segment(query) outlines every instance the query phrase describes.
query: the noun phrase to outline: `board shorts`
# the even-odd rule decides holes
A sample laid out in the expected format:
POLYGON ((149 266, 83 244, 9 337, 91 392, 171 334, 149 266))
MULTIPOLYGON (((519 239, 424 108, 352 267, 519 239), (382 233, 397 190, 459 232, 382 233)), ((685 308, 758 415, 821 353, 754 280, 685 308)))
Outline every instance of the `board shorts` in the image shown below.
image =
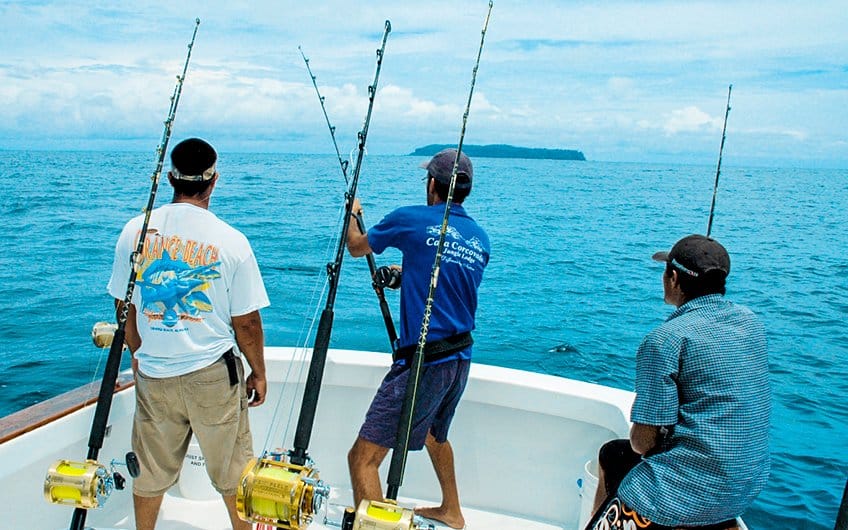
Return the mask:
MULTIPOLYGON (((467 382, 471 360, 458 359, 452 361, 424 366, 419 381, 418 393, 408 450, 422 450, 429 432, 440 443, 447 441, 448 432, 457 406, 464 391, 467 382)), ((398 426, 410 372, 407 366, 395 363, 384 378, 366 414, 365 420, 359 432, 360 438, 385 448, 395 448, 398 426)))
POLYGON ((604 472, 604 479, 607 496, 600 509, 590 520, 584 530, 667 530, 688 529, 711 530, 728 530, 738 528, 735 519, 709 525, 692 527, 682 526, 671 527, 658 524, 639 514, 620 499, 617 494, 619 485, 630 470, 634 468, 642 459, 641 455, 633 451, 629 439, 619 439, 608 442, 602 446, 599 452, 599 464, 604 472))
POLYGON ((240 358, 236 364, 239 384, 231 385, 227 366, 222 358, 209 366, 185 375, 163 378, 152 378, 136 371, 136 407, 133 425, 132 446, 138 458, 141 472, 132 485, 134 494, 144 497, 155 497, 163 494, 177 482, 192 435, 196 438, 206 462, 206 468, 215 489, 224 496, 235 495, 240 476, 248 461, 253 457, 252 440, 248 419, 248 402, 244 380, 244 369, 240 358))

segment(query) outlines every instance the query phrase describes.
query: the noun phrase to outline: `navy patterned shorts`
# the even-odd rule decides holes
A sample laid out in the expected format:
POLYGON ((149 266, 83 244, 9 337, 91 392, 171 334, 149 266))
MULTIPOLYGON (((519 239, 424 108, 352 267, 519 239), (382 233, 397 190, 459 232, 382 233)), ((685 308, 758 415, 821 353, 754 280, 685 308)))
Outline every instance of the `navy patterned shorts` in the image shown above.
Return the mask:
MULTIPOLYGON (((408 450, 422 450, 427 434, 431 433, 440 444, 447 440, 448 431, 456 409, 465 388, 470 368, 470 360, 454 360, 423 367, 419 383, 417 400, 408 450)), ((371 404, 359 433, 360 438, 386 448, 395 448, 398 425, 410 371, 407 367, 394 364, 384 379, 371 404)))

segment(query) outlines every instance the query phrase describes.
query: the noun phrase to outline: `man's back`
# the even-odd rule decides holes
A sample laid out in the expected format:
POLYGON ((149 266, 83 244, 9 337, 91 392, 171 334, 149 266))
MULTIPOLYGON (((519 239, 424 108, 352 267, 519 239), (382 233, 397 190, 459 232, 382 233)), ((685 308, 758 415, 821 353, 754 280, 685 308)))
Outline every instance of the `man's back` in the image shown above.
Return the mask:
MULTIPOLYGON (((378 254, 388 247, 398 248, 403 254, 403 279, 401 289, 400 346, 408 346, 417 343, 443 216, 445 204, 402 207, 390 213, 368 232, 369 245, 378 254)), ((428 339, 436 340, 473 329, 477 302, 477 292, 489 259, 490 245, 486 232, 467 214, 462 206, 453 203, 446 235, 428 339)))
POLYGON ((749 310, 725 300, 720 294, 696 298, 679 307, 665 322, 646 337, 637 354, 636 401, 631 415, 634 422, 650 425, 672 425, 673 429, 659 452, 646 457, 622 482, 619 492, 623 500, 657 523, 669 525, 683 524, 698 525, 731 518, 741 513, 764 487, 769 471, 768 435, 770 399, 765 332, 762 324, 749 310))
MULTIPOLYGON (((142 345, 135 353, 142 372, 155 377, 167 377, 191 372, 209 364, 234 345, 230 315, 245 314, 259 308, 267 300, 250 245, 245 237, 206 209, 185 203, 171 203, 158 208, 152 212, 138 273, 134 303, 138 309, 138 330, 142 345)), ((139 217, 126 224, 118 243, 109 290, 116 298, 122 297, 130 274, 129 255, 135 247, 141 222, 139 217)))

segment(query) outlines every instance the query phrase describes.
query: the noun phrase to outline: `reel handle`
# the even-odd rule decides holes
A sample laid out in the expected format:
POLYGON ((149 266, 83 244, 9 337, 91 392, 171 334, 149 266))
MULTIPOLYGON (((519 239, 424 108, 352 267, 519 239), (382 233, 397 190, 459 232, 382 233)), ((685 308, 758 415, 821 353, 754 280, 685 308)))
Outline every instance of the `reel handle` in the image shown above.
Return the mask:
MULTIPOLYGON (((114 475, 120 476, 123 481, 123 477, 113 470, 118 466, 122 466, 126 467, 129 474, 132 478, 137 478, 140 474, 140 466, 136 454, 132 451, 126 453, 124 462, 114 459, 110 463, 114 475)), ((117 489, 123 489, 121 488, 116 488, 117 489)))

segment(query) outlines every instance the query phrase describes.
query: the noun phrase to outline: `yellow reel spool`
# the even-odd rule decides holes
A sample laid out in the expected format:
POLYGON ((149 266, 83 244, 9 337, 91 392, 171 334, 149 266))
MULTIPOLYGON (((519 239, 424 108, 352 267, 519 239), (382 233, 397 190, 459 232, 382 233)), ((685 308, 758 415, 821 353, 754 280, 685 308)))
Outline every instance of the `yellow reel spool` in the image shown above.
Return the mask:
POLYGON ((312 521, 314 513, 319 509, 324 498, 329 495, 329 488, 318 479, 318 474, 312 468, 269 459, 252 459, 245 468, 237 489, 236 506, 240 518, 248 522, 269 524, 278 528, 297 530, 305 529, 312 521))
POLYGON ((384 502, 364 500, 358 506, 352 528, 356 530, 417 530, 416 517, 412 509, 403 508, 392 502, 388 501, 384 502))
POLYGON ((112 487, 111 483, 107 480, 108 472, 104 466, 92 460, 84 462, 75 462, 63 459, 58 461, 49 468, 44 485, 44 497, 48 502, 88 509, 99 507, 111 493, 112 487))

